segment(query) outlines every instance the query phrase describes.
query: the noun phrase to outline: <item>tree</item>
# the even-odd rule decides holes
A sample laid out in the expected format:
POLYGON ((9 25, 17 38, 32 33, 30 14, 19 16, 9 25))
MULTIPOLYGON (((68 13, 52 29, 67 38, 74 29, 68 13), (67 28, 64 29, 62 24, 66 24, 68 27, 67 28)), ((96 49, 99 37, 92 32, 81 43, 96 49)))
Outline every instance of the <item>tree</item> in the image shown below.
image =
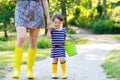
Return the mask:
POLYGON ((14 17, 14 11, 15 3, 13 2, 2 1, 1 3, 0 1, 0 16, 1 14, 0 19, 0 23, 3 23, 3 26, 2 26, 4 33, 4 37, 7 38, 8 38, 8 36, 7 32, 8 28, 7 28, 10 23, 11 20, 10 19, 14 17))
POLYGON ((106 18, 106 0, 103 0, 103 8, 104 14, 104 18, 106 18))
POLYGON ((75 5, 79 5, 81 0, 50 0, 50 12, 51 16, 54 12, 61 12, 62 16, 63 14, 64 20, 65 22, 63 26, 66 27, 67 27, 67 16, 71 13, 73 13, 73 9, 72 11, 71 8, 72 10, 75 5))
POLYGON ((66 0, 60 0, 61 2, 61 12, 64 18, 64 22, 63 26, 66 27, 67 27, 67 21, 66 8, 66 0))
POLYGON ((99 19, 102 15, 103 13, 103 6, 101 5, 101 1, 99 1, 97 7, 96 7, 98 14, 99 19))

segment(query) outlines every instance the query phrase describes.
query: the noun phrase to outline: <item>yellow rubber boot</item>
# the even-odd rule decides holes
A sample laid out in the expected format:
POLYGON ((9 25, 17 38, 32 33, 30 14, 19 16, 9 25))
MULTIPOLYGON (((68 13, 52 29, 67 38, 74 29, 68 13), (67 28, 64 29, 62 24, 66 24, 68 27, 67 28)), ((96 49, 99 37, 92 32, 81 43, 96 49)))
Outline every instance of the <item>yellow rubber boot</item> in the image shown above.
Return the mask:
POLYGON ((62 79, 66 79, 67 78, 66 67, 66 62, 62 63, 61 63, 62 75, 62 79))
POLYGON ((16 46, 15 51, 14 55, 15 53, 14 64, 14 73, 12 77, 13 78, 19 78, 20 76, 20 67, 22 60, 22 58, 23 48, 17 47, 16 46))
POLYGON ((54 79, 58 79, 57 70, 58 66, 57 63, 52 63, 52 78, 54 79))
POLYGON ((27 65, 27 78, 29 79, 33 79, 34 77, 33 71, 33 67, 35 60, 36 53, 36 49, 29 48, 28 50, 28 54, 27 65))

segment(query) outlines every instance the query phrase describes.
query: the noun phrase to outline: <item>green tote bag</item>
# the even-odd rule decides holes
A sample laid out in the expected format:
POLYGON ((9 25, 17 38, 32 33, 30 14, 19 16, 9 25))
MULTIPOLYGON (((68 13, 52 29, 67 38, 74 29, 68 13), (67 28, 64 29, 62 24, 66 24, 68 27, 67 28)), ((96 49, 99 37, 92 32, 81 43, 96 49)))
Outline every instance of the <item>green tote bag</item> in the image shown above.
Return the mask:
POLYGON ((70 57, 76 55, 77 54, 76 45, 75 47, 75 42, 74 42, 70 40, 71 41, 66 41, 65 44, 65 49, 69 57, 70 55, 70 57))

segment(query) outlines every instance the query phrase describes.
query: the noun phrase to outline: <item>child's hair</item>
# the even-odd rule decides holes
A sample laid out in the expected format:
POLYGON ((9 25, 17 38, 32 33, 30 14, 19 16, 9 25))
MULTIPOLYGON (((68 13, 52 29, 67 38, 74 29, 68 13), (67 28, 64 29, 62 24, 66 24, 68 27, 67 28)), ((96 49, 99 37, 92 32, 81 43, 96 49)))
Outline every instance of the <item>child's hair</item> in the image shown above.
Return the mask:
POLYGON ((59 19, 60 21, 64 21, 64 20, 63 16, 59 13, 54 13, 53 17, 52 15, 52 20, 53 22, 55 18, 59 19))

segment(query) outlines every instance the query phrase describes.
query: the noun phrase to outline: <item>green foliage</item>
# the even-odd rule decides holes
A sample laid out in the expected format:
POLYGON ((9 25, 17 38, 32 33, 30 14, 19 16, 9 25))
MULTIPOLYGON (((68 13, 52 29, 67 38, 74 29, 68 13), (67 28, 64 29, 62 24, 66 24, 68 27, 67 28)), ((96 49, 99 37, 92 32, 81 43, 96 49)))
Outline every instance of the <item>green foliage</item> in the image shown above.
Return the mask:
POLYGON ((111 32, 113 34, 120 34, 120 26, 113 26, 111 32))
MULTIPOLYGON (((14 51, 4 51, 0 52, 1 57, 0 55, 0 79, 5 77, 5 73, 6 74, 11 71, 13 70, 14 56, 14 51)), ((46 58, 49 57, 50 51, 50 49, 37 49, 37 55, 36 53, 37 57, 36 55, 36 61, 38 61, 46 58)), ((27 53, 28 53, 26 48, 25 50, 24 48, 24 51, 22 63, 25 64, 27 63, 27 56, 28 58, 27 53)))
POLYGON ((118 48, 113 50, 112 50, 110 54, 106 56, 108 57, 105 58, 105 61, 103 65, 102 65, 105 70, 105 72, 110 76, 108 77, 113 77, 118 79, 119 80, 120 80, 120 57, 119 59, 120 55, 120 48, 118 48))
POLYGON ((71 25, 75 25, 74 26, 76 25, 77 27, 76 21, 75 23, 76 19, 74 16, 72 19, 70 19, 68 23, 71 25))
POLYGON ((116 23, 119 23, 120 25, 120 6, 117 6, 119 7, 114 7, 116 8, 112 9, 110 19, 116 23))
POLYGON ((115 0, 111 2, 111 8, 114 8, 120 6, 120 1, 119 0, 115 0))
POLYGON ((75 30, 70 27, 68 27, 67 30, 68 33, 71 34, 75 34, 77 32, 75 30))
POLYGON ((2 1, 1 3, 0 1, 0 16, 1 14, 0 19, 0 23, 3 23, 3 26, 0 26, 2 30, 3 28, 4 33, 4 37, 8 38, 7 33, 7 32, 10 28, 9 25, 12 24, 11 18, 15 17, 14 16, 15 4, 15 2, 10 2, 3 0, 2 1))
POLYGON ((82 6, 78 6, 80 7, 76 7, 73 15, 75 17, 73 17, 69 20, 69 24, 74 25, 81 27, 88 27, 89 28, 92 21, 93 20, 96 18, 97 13, 98 12, 94 9, 89 10, 82 6), (78 11, 79 13, 80 14, 77 13, 78 11), (78 14, 75 14, 76 13, 78 14))
POLYGON ((37 47, 40 48, 50 48, 51 46, 51 40, 46 37, 42 36, 44 37, 40 37, 40 39, 38 41, 37 47))
POLYGON ((96 8, 98 13, 98 16, 101 17, 103 12, 103 7, 101 3, 102 2, 98 2, 98 4, 96 8))
MULTIPOLYGON (((80 27, 94 28, 93 27, 92 25, 97 21, 99 21, 98 19, 102 18, 103 16, 103 4, 102 0, 64 0, 65 6, 66 4, 67 19, 69 24, 74 25, 80 27), (100 1, 102 2, 99 2, 100 1)), ((2 0, 2 2, 0 2, 0 29, 6 31, 4 30, 15 31, 14 22, 14 16, 15 6, 15 2, 7 2, 6 0, 2 0)), ((116 29, 119 29, 120 23, 120 6, 119 8, 120 1, 118 0, 106 0, 106 4, 107 16, 108 19, 113 21, 114 26, 112 28, 112 32, 110 33, 118 33, 120 32, 116 29), (117 23, 117 28, 116 26, 117 23)), ((61 8, 63 5, 60 0, 48 0, 49 2, 49 7, 50 15, 52 16, 54 12, 62 12, 61 9, 61 8)))
POLYGON ((120 9, 119 5, 118 7, 119 1, 115 1, 117 2, 114 4, 118 4, 113 8, 115 9, 111 9, 110 3, 112 2, 110 1, 106 1, 107 18, 108 19, 100 19, 103 18, 103 2, 97 2, 97 1, 93 3, 92 1, 92 5, 96 5, 91 7, 93 8, 87 8, 86 4, 89 4, 85 1, 79 1, 81 2, 79 6, 78 5, 73 8, 73 15, 69 20, 69 24, 74 25, 79 27, 83 27, 92 28, 94 33, 101 34, 107 33, 118 34, 120 33, 120 12, 119 14, 120 10, 120 9))
MULTIPOLYGON (((0 47, 0 51, 5 51, 14 50, 16 41, 16 38, 13 36, 9 37, 11 38, 6 39, 5 40, 3 36, 1 37, 0 38, 0 45, 1 43, 0 47)), ((38 40, 37 48, 38 47, 39 48, 43 48, 41 49, 46 48, 50 48, 51 46, 51 40, 44 36, 41 36, 38 40)), ((26 41, 25 42, 24 47, 26 50, 29 46, 29 42, 28 37, 26 41)))
MULTIPOLYGON (((64 5, 60 3, 62 2, 59 0, 49 0, 49 4, 50 8, 49 7, 50 11, 50 15, 52 16, 54 12, 61 12, 61 7, 64 5)), ((72 13, 73 13, 71 9, 73 9, 73 6, 78 5, 80 4, 80 0, 64 0, 64 2, 66 6, 67 12, 72 13)))
POLYGON ((113 25, 113 24, 114 23, 109 20, 105 19, 101 19, 99 20, 93 23, 95 24, 91 25, 93 26, 93 33, 100 34, 107 33, 111 33, 113 25))
POLYGON ((12 36, 9 38, 4 38, 1 34, 0 39, 0 45, 1 43, 0 47, 0 51, 13 50, 15 46, 15 40, 14 36, 12 36))
POLYGON ((112 38, 116 40, 120 40, 120 36, 113 36, 112 38))
POLYGON ((80 9, 81 8, 77 7, 75 8, 75 12, 73 13, 75 18, 78 18, 80 15, 80 9))

